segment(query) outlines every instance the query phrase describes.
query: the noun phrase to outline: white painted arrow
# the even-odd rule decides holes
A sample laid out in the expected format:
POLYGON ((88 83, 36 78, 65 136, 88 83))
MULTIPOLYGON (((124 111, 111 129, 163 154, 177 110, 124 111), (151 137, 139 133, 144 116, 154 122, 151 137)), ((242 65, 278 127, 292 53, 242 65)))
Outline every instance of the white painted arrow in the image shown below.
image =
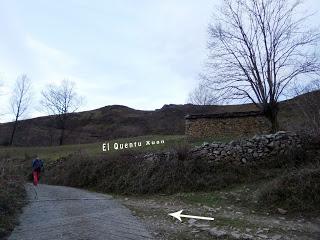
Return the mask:
POLYGON ((208 217, 204 217, 196 216, 188 215, 180 214, 184 211, 182 210, 172 213, 167 214, 179 220, 179 221, 183 221, 181 219, 181 217, 187 218, 198 219, 203 220, 207 220, 211 221, 215 219, 214 218, 208 217))

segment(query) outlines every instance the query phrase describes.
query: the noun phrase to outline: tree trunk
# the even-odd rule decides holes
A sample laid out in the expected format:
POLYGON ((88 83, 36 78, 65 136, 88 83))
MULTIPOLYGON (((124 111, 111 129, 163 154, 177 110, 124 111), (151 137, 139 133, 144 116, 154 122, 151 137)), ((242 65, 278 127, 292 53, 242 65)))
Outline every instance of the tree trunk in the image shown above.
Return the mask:
POLYGON ((278 117, 277 116, 278 114, 277 113, 273 115, 269 118, 269 120, 271 123, 271 131, 272 133, 276 133, 279 129, 278 117))
POLYGON ((63 127, 61 130, 61 131, 59 139, 59 144, 60 146, 63 145, 65 132, 65 128, 63 127))
POLYGON ((60 146, 64 144, 65 133, 66 127, 66 122, 67 120, 66 115, 59 115, 57 120, 58 128, 59 130, 60 128, 59 146, 60 144, 60 146))
POLYGON ((9 145, 12 146, 13 144, 14 136, 16 131, 18 120, 17 122, 17 118, 14 123, 13 130, 12 131, 10 140, 9 145))
POLYGON ((268 103, 264 108, 264 113, 267 119, 270 121, 271 125, 271 132, 274 133, 278 131, 279 130, 278 115, 279 108, 278 107, 278 103, 273 103, 275 104, 268 103))

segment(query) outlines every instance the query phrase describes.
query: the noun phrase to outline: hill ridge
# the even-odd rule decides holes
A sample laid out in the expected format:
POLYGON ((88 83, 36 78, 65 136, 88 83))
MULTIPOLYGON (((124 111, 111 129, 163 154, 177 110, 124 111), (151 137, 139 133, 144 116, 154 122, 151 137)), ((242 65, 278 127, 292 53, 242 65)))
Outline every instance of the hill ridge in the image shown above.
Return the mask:
MULTIPOLYGON (((86 143, 91 143, 111 139, 127 137, 133 137, 145 135, 180 135, 184 134, 185 128, 185 116, 192 114, 217 114, 235 112, 257 111, 257 107, 251 103, 246 104, 226 105, 204 105, 180 104, 165 104, 162 108, 153 110, 138 110, 122 105, 109 105, 96 109, 73 113, 70 115, 70 119, 67 125, 65 144, 86 143)), ((16 132, 15 141, 15 146, 40 146, 57 145, 60 131, 52 120, 54 116, 43 116, 32 118, 19 121, 18 128, 16 132)), ((291 124, 290 121, 297 118, 297 114, 294 105, 301 96, 280 102, 280 119, 283 125, 287 127, 291 124)), ((0 145, 5 145, 8 143, 12 127, 12 122, 0 124, 0 145)), ((314 94, 320 98, 320 90, 309 94, 314 94)))

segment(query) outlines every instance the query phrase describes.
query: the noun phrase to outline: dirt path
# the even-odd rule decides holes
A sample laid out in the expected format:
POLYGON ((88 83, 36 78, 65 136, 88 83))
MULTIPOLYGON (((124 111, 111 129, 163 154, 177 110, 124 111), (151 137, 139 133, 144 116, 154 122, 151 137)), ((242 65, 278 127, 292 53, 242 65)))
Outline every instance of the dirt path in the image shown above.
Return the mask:
POLYGON ((320 216, 312 217, 292 216, 266 212, 262 210, 258 212, 248 205, 244 206, 242 200, 247 204, 244 198, 249 194, 245 187, 228 191, 218 191, 212 194, 206 193, 178 194, 172 195, 134 196, 129 197, 121 196, 117 196, 119 201, 133 211, 133 213, 141 219, 152 231, 156 239, 163 240, 192 240, 194 239, 201 240, 213 239, 226 240, 316 240, 320 239, 320 216), (183 209, 185 214, 214 217, 214 221, 199 221, 185 219, 181 222, 175 219, 168 217, 168 213, 177 211, 183 209))
POLYGON ((132 215, 130 211, 114 200, 110 196, 67 187, 43 185, 36 187, 28 183, 27 190, 29 204, 24 208, 23 213, 20 217, 20 225, 16 227, 9 239, 9 240, 22 239, 26 240, 30 239, 34 240, 79 239, 111 240, 132 239, 153 239, 145 227, 132 215))

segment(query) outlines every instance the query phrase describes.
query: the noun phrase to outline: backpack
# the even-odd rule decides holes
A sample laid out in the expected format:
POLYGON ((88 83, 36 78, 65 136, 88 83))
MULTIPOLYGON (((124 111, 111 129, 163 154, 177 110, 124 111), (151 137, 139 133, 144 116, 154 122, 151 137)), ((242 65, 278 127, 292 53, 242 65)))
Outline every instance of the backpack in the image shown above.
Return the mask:
POLYGON ((39 170, 37 169, 42 170, 43 166, 43 161, 39 159, 35 159, 34 161, 33 159, 32 167, 33 171, 37 170, 39 170))

